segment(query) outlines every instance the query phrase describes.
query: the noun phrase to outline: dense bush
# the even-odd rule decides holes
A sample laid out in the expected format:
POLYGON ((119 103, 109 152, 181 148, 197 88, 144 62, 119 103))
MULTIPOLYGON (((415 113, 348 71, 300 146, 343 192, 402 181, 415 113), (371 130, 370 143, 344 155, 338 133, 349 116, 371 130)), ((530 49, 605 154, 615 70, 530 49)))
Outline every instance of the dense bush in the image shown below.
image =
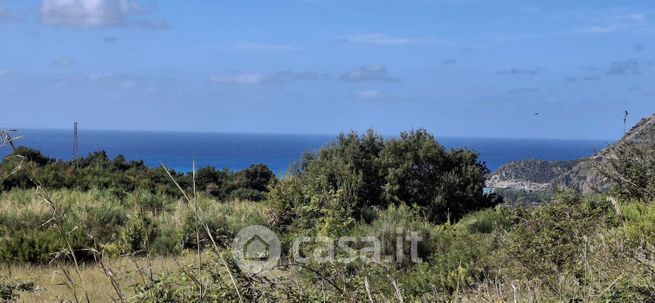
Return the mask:
POLYGON ((0 240, 0 261, 7 263, 39 263, 44 264, 52 260, 53 254, 60 251, 64 248, 64 244, 61 240, 57 232, 53 229, 40 230, 34 229, 17 232, 6 236, 0 240))
MULTIPOLYGON (((179 254, 184 248, 197 249, 196 232, 197 222, 192 206, 166 195, 154 194, 144 190, 128 193, 123 197, 119 197, 106 191, 94 190, 84 192, 65 190, 55 190, 50 193, 57 202, 58 211, 62 216, 61 224, 72 241, 73 249, 80 254, 80 258, 91 249, 97 249, 106 256, 133 255, 164 255, 179 254)), ((64 250, 66 246, 64 241, 53 224, 51 209, 31 191, 17 189, 0 194, 0 263, 47 263, 53 259, 53 254, 64 250)), ((232 238, 241 228, 251 225, 261 225, 266 224, 267 207, 260 203, 240 201, 234 201, 219 203, 212 197, 200 196, 196 199, 204 221, 208 226, 219 245, 228 247, 232 238)), ((212 245, 203 229, 200 230, 201 249, 212 245)))
POLYGON ((554 201, 530 212, 526 212, 519 216, 521 222, 505 241, 506 252, 516 264, 518 268, 515 274, 522 273, 524 277, 540 278, 552 291, 558 291, 561 275, 565 273, 568 279, 576 280, 576 283, 584 283, 584 265, 580 260, 593 237, 601 230, 618 226, 619 220, 610 203, 602 199, 584 198, 574 193, 565 192, 559 194, 554 201))
POLYGON ((623 199, 638 199, 651 201, 655 200, 655 146, 627 144, 612 149, 613 155, 607 159, 608 165, 599 167, 600 172, 614 184, 614 192, 623 199))
POLYGON ((433 137, 424 130, 401 133, 400 138, 388 141, 380 159, 383 167, 385 179, 384 196, 390 202, 418 205, 426 209, 428 215, 433 222, 441 223, 450 218, 456 221, 468 212, 491 206, 491 201, 484 196, 483 191, 488 170, 484 164, 480 163, 476 153, 464 150, 458 150, 446 151, 433 137))
MULTIPOLYGON (((381 240, 382 252, 382 256, 395 256, 397 247, 397 236, 406 239, 414 234, 422 240, 418 242, 417 249, 418 257, 422 259, 427 259, 434 251, 433 234, 434 236, 434 225, 422 216, 417 209, 413 209, 404 205, 400 205, 399 207, 391 206, 387 209, 379 212, 376 219, 370 224, 364 223, 359 224, 348 233, 353 236, 371 236, 381 240)), ((410 257, 411 251, 410 242, 403 240, 403 260, 395 260, 398 266, 408 266, 411 262, 410 257)))
MULTIPOLYGON (((120 155, 111 160, 104 151, 92 153, 75 161, 57 161, 42 155, 39 151, 24 147, 19 147, 2 161, 1 171, 3 176, 0 180, 0 189, 7 190, 14 188, 34 188, 35 184, 34 175, 46 188, 55 189, 66 188, 79 190, 102 189, 107 189, 118 195, 124 195, 135 190, 145 190, 155 193, 178 194, 178 190, 162 167, 148 168, 143 161, 128 161, 120 155), (28 170, 25 166, 30 166, 28 170)), ((212 167, 204 167, 199 169, 195 178, 197 190, 205 192, 222 200, 227 199, 248 199, 254 201, 264 200, 268 190, 268 186, 275 178, 274 173, 263 164, 255 164, 243 170, 236 172, 225 170, 217 170, 212 167)), ((172 174, 178 183, 186 189, 191 190, 193 186, 193 177, 191 172, 185 174, 172 171, 172 174)))
POLYGON ((371 208, 385 208, 390 205, 410 205, 419 207, 433 223, 443 223, 449 219, 457 220, 468 212, 491 206, 500 201, 483 194, 485 178, 488 171, 476 153, 464 150, 446 151, 425 129, 401 133, 400 138, 386 140, 370 131, 361 137, 354 133, 340 135, 337 140, 314 155, 305 156, 298 170, 279 182, 270 195, 277 217, 276 226, 285 231, 290 225, 292 229, 305 230, 315 227, 322 233, 337 234, 360 220, 365 219, 371 208))

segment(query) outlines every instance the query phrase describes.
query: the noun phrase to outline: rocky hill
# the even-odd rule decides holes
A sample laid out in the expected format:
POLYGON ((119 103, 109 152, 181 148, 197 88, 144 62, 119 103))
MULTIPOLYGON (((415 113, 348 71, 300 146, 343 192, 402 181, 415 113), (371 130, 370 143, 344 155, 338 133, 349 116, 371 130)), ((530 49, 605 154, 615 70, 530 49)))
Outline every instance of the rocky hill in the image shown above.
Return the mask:
POLYGON ((494 188, 509 188, 527 191, 542 191, 551 190, 552 186, 551 182, 563 174, 572 170, 581 160, 565 161, 547 161, 530 159, 530 160, 513 161, 503 166, 494 172, 490 177, 487 186, 494 188))
POLYGON ((491 174, 487 183, 488 187, 500 190, 511 190, 529 192, 540 192, 551 191, 557 188, 566 187, 582 192, 603 191, 609 189, 610 185, 597 168, 606 166, 608 159, 614 158, 614 151, 628 145, 639 146, 651 145, 655 144, 655 115, 643 119, 632 128, 621 140, 601 151, 593 157, 571 161, 553 161, 525 160, 508 163, 491 174))

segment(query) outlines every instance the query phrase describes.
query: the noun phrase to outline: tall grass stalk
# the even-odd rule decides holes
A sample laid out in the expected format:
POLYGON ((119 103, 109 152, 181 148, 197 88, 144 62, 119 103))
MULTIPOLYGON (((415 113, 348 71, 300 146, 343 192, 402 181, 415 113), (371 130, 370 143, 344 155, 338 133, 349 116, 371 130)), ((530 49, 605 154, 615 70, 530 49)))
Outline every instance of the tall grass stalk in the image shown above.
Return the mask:
MULTIPOLYGON (((207 224, 203 220, 197 206, 197 194, 195 186, 195 160, 193 163, 194 168, 193 169, 193 202, 195 202, 194 213, 196 219, 204 228, 209 238, 212 243, 212 247, 214 252, 220 259, 223 265, 227 271, 229 275, 234 288, 237 295, 240 303, 243 303, 243 299, 240 292, 234 276, 225 259, 222 255, 207 224)), ((191 200, 186 192, 175 179, 165 165, 162 162, 161 165, 166 172, 168 176, 174 183, 185 199, 189 203, 187 205, 192 204, 192 200, 191 200)))
MULTIPOLYGON (((91 302, 89 298, 84 279, 80 270, 80 266, 71 243, 71 241, 63 225, 64 219, 64 213, 60 213, 59 209, 57 204, 48 191, 43 185, 37 175, 33 165, 27 157, 16 154, 12 156, 20 160, 15 171, 23 169, 28 173, 28 177, 32 183, 36 186, 36 195, 47 204, 51 212, 52 217, 41 225, 46 225, 50 224, 55 227, 59 235, 66 245, 64 251, 73 260, 75 272, 80 284, 84 297, 87 303, 91 302)), ((59 264, 59 267, 65 278, 65 283, 72 293, 76 302, 80 301, 75 285, 75 281, 66 268, 59 264)), ((17 149, 14 143, 14 140, 8 131, 2 131, 2 142, 4 145, 9 144, 13 152, 16 153, 17 149)))

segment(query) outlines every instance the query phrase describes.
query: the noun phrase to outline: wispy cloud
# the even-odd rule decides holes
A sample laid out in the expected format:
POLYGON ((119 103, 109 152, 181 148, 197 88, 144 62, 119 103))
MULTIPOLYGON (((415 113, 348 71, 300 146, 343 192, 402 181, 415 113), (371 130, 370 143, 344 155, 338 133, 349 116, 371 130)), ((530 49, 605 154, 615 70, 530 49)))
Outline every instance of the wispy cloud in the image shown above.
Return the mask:
POLYGON ((536 93, 541 91, 542 90, 538 88, 528 87, 520 87, 522 88, 513 89, 506 92, 506 94, 510 95, 527 94, 532 93, 536 93))
POLYGON ((372 100, 381 99, 387 97, 388 95, 387 93, 377 90, 363 90, 356 93, 357 98, 362 99, 368 100, 372 100))
POLYGON ((298 81, 322 81, 331 79, 333 77, 329 74, 313 72, 302 72, 284 71, 280 71, 266 78, 266 81, 272 83, 286 83, 298 81))
POLYGON ((510 68, 512 69, 501 70, 496 72, 496 74, 505 75, 530 76, 534 76, 539 74, 542 72, 542 68, 525 69, 517 68, 510 68))
POLYGON ((220 49, 230 51, 240 52, 257 53, 272 53, 283 52, 296 51, 300 49, 292 45, 280 44, 259 43, 253 42, 234 42, 232 43, 227 43, 220 46, 220 49))
POLYGON ((646 12, 639 12, 619 10, 614 9, 612 10, 607 10, 580 12, 576 15, 574 15, 573 19, 578 19, 581 23, 588 23, 578 28, 575 32, 586 34, 603 34, 643 30, 652 27, 651 23, 646 12))
POLYGON ((1 5, 0 6, 0 21, 13 21, 18 19, 20 17, 14 12, 9 10, 1 5))
POLYGON ((580 81, 596 81, 601 79, 603 77, 599 76, 585 76, 577 77, 572 76, 565 78, 565 82, 566 81, 570 83, 576 83, 580 81))
POLYGON ((566 26, 567 28, 555 31, 535 32, 496 33, 492 35, 490 41, 481 44, 488 45, 511 41, 524 40, 535 40, 547 38, 573 37, 580 36, 597 35, 630 32, 637 33, 651 33, 655 32, 655 27, 652 16, 655 12, 654 10, 640 11, 621 9, 613 8, 615 9, 589 9, 569 11, 565 13, 559 13, 547 15, 547 19, 566 26))
POLYGON ((268 74, 253 72, 238 72, 212 76, 208 79, 210 83, 236 85, 245 85, 268 84, 278 84, 305 81, 322 81, 331 79, 332 75, 313 72, 280 71, 272 74, 268 74))
POLYGON ((137 87, 137 85, 145 79, 145 77, 137 77, 121 74, 105 73, 103 74, 92 74, 85 76, 81 78, 82 81, 88 84, 105 86, 110 87, 115 87, 125 89, 131 89, 137 87))
POLYGON ((93 74, 90 74, 79 78, 82 80, 82 81, 95 84, 98 83, 105 82, 111 80, 115 78, 115 75, 111 73, 97 73, 93 74))
POLYGON ((9 75, 9 71, 5 69, 0 69, 0 78, 3 78, 9 75))
POLYGON ((65 58, 61 58, 53 61, 51 63, 52 66, 61 67, 68 67, 74 65, 75 62, 73 60, 65 58))
POLYGON ((348 82, 364 82, 368 81, 389 82, 399 81, 399 79, 390 75, 389 74, 385 66, 380 64, 375 64, 373 65, 363 66, 352 70, 340 76, 340 80, 348 82))
POLYGON ((633 45, 633 50, 637 52, 640 52, 645 50, 646 48, 647 47, 643 44, 640 43, 638 44, 633 45))
POLYGON ((228 74, 220 75, 215 75, 210 77, 209 80, 210 83, 226 84, 239 85, 245 85, 258 84, 262 82, 265 78, 264 74, 258 73, 252 73, 241 72, 237 73, 228 74))
POLYGON ((168 27, 168 22, 164 19, 151 17, 152 10, 145 8, 135 0, 42 0, 40 6, 40 13, 41 21, 45 24, 53 26, 86 27, 131 26, 159 29, 168 27))
POLYGON ((635 59, 631 59, 629 60, 612 62, 606 74, 611 76, 616 75, 636 75, 641 74, 642 67, 649 67, 653 66, 653 62, 649 61, 643 61, 635 59))
POLYGON ((111 73, 96 73, 67 79, 63 79, 63 83, 76 87, 81 84, 96 88, 105 89, 115 92, 117 89, 134 91, 135 92, 144 92, 150 94, 157 94, 164 96, 174 93, 178 91, 175 84, 175 79, 167 75, 155 74, 146 75, 140 74, 131 74, 123 73, 119 74, 111 73))
POLYGON ((103 39, 104 42, 109 43, 115 43, 119 41, 119 38, 115 36, 108 36, 103 39))
POLYGON ((371 45, 386 46, 397 46, 413 44, 424 43, 430 42, 426 39, 415 38, 409 37, 402 37, 392 36, 382 33, 365 33, 363 34, 356 34, 341 36, 340 39, 347 42, 352 43, 367 44, 371 45))
POLYGON ((595 81, 617 76, 636 75, 641 75, 646 68, 651 68, 655 66, 654 61, 649 61, 637 59, 630 59, 624 60, 610 62, 607 67, 602 68, 594 65, 582 65, 578 68, 584 73, 578 76, 570 76, 564 79, 570 83, 576 83, 580 81, 595 81))
POLYGON ((580 70, 581 70, 588 73, 594 73, 598 71, 599 69, 598 67, 594 65, 585 64, 580 66, 579 65, 580 70))

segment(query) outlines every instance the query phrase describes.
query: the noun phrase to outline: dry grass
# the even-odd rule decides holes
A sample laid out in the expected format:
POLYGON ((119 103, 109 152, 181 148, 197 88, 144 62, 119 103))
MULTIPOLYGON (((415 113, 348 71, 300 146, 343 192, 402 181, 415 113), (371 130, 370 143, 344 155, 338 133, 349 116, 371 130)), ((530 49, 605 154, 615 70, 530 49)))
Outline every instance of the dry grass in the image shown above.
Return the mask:
MULTIPOLYGON (((20 302, 128 302, 135 301, 136 288, 148 285, 152 282, 151 277, 178 272, 183 268, 197 268, 200 263, 216 256, 207 249, 199 259, 196 251, 189 250, 176 257, 157 257, 141 258, 123 257, 115 259, 103 258, 103 263, 91 264, 80 264, 78 278, 76 266, 72 263, 61 266, 59 262, 55 262, 50 266, 10 265, 0 265, 0 284, 9 285, 22 282, 33 282, 36 288, 33 292, 18 292, 20 302), (104 263, 107 273, 101 268, 104 263), (65 272, 75 274, 66 276, 65 272), (73 290, 65 285, 72 285, 73 290)), ((92 222, 94 218, 88 218, 88 210, 115 207, 130 217, 139 216, 138 208, 134 204, 139 197, 130 195, 125 199, 118 199, 106 192, 93 190, 86 192, 67 190, 55 190, 50 193, 69 220, 73 219, 83 227, 85 222, 92 222)), ((234 231, 252 224, 262 224, 268 209, 264 204, 245 201, 233 201, 221 203, 210 197, 198 197, 195 201, 206 217, 220 222, 234 231)), ((52 211, 33 190, 13 190, 8 192, 0 192, 0 218, 11 218, 10 222, 20 222, 24 218, 43 218, 36 220, 29 220, 37 229, 47 219, 52 211)), ((189 207, 188 202, 169 197, 157 197, 164 200, 165 210, 151 216, 160 226, 179 230, 183 227, 185 219, 195 211, 189 207)))
MULTIPOLYGON (((155 276, 165 273, 175 272, 180 269, 181 264, 193 266, 197 260, 194 252, 189 252, 177 257, 158 257, 142 258, 122 257, 117 259, 103 260, 105 265, 115 278, 129 302, 133 301, 134 293, 131 286, 139 284, 143 285, 143 279, 148 279, 151 273, 155 276)), ((60 269, 54 266, 34 266, 24 265, 14 266, 0 265, 0 284, 10 284, 18 282, 33 282, 36 290, 32 292, 18 292, 19 298, 18 302, 61 302, 67 300, 74 301, 69 290, 61 284, 63 280, 59 273, 60 269)), ((116 292, 99 264, 80 265, 81 275, 89 286, 89 298, 91 302, 110 302, 118 297, 116 292)), ((73 271, 73 265, 68 265, 69 269, 73 271)))
MULTIPOLYGON (((219 202, 214 198, 203 196, 196 199, 205 217, 220 216, 228 216, 228 224, 237 229, 251 224, 255 221, 260 221, 268 215, 269 207, 264 203, 238 200, 219 202)), ((64 189, 50 191, 53 198, 57 200, 59 207, 73 211, 84 209, 107 207, 112 205, 124 209, 126 213, 136 213, 138 209, 128 200, 137 199, 128 194, 127 204, 106 191, 96 190, 84 191, 86 192, 64 189)), ((5 215, 20 216, 26 215, 33 216, 48 216, 51 211, 48 205, 32 190, 15 189, 10 191, 0 191, 0 213, 5 215)), ((184 201, 168 197, 160 197, 166 207, 166 211, 159 212, 157 216, 161 223, 177 225, 182 224, 185 215, 191 211, 184 201)), ((80 219, 85 219, 84 213, 80 213, 80 219)), ((258 223, 263 224, 263 221, 258 223)))

